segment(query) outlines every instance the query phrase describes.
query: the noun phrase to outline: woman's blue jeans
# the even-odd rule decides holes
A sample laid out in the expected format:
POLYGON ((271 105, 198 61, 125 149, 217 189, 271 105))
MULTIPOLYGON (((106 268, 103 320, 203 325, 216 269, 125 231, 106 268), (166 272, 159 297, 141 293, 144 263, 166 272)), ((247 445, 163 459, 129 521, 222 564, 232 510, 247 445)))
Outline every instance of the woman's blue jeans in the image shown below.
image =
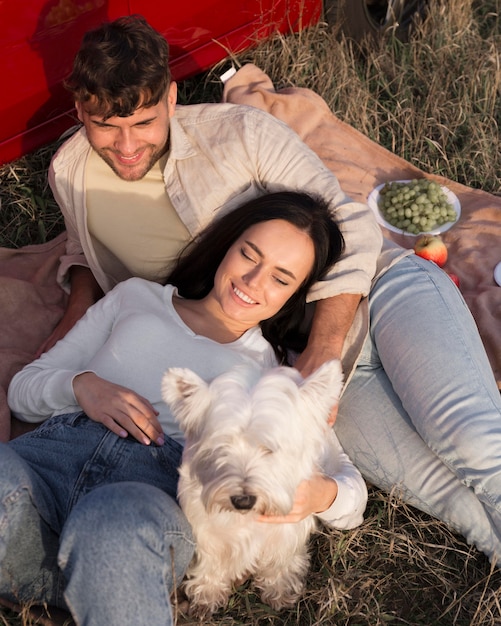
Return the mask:
POLYGON ((367 479, 373 484, 386 490, 396 489, 405 501, 446 522, 492 559, 501 560, 501 397, 474 321, 461 295, 446 273, 434 264, 412 255, 398 262, 376 282, 369 297, 371 330, 355 373, 341 400, 335 430, 345 450, 367 479))
POLYGON ((173 623, 170 594, 181 581, 193 554, 194 544, 189 525, 176 501, 178 471, 182 450, 180 445, 167 437, 163 447, 144 446, 132 439, 121 439, 101 425, 78 413, 50 419, 33 432, 0 446, 0 596, 15 602, 45 603, 70 610, 78 626, 123 626, 127 624, 169 625, 173 623))

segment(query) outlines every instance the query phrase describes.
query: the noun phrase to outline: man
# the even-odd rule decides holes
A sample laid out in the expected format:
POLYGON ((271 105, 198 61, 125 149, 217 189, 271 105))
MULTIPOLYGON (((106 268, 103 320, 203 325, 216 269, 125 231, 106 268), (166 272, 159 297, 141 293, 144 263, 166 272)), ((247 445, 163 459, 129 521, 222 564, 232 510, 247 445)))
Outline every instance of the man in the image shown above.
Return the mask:
POLYGON ((340 357, 346 333, 351 326, 360 300, 368 294, 382 242, 380 231, 367 206, 352 202, 343 194, 335 177, 290 129, 269 115, 252 108, 225 104, 211 104, 176 107, 177 84, 169 79, 167 42, 138 16, 118 20, 86 35, 67 85, 74 94, 77 112, 84 127, 61 148, 54 158, 50 170, 50 185, 65 217, 68 234, 67 254, 62 260, 59 279, 70 292, 67 312, 43 349, 47 349, 75 323, 102 292, 107 292, 118 282, 133 275, 160 280, 170 259, 219 211, 227 211, 245 198, 280 189, 298 189, 324 196, 331 203, 345 237, 346 251, 333 276, 315 289, 311 298, 318 300, 308 346, 296 365, 306 376, 328 359, 340 357))

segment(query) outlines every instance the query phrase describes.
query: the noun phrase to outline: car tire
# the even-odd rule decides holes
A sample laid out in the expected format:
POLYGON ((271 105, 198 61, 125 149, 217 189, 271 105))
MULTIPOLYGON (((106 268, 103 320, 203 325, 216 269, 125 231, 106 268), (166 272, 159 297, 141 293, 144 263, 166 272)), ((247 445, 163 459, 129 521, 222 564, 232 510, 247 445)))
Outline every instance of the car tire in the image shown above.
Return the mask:
POLYGON ((340 29, 346 36, 359 42, 376 39, 393 29, 397 37, 403 41, 407 40, 417 19, 425 19, 429 0, 324 0, 324 15, 328 23, 340 29))

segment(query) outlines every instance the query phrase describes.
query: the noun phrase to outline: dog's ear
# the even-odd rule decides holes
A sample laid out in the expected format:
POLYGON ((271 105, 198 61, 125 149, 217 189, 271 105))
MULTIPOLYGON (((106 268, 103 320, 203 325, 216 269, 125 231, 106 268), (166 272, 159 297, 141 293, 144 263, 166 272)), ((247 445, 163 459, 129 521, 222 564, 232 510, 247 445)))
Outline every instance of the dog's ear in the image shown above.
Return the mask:
POLYGON ((162 381, 162 396, 164 400, 170 407, 176 419, 187 436, 193 431, 197 430, 197 426, 201 423, 201 418, 205 413, 210 401, 209 387, 207 383, 191 370, 184 368, 170 368, 164 375, 162 381))
POLYGON ((300 385, 300 395, 309 407, 316 407, 323 419, 327 419, 332 409, 338 400, 343 386, 343 375, 340 361, 336 359, 325 363, 303 381, 300 385))

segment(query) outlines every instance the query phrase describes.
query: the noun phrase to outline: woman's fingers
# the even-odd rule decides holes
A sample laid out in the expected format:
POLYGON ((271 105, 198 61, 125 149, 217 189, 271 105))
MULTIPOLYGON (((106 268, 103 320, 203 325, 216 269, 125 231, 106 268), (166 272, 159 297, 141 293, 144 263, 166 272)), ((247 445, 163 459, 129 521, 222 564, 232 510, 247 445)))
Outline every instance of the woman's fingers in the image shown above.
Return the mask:
POLYGON ((86 414, 95 421, 102 423, 113 432, 119 436, 124 437, 129 434, 142 443, 148 445, 152 442, 162 446, 164 439, 163 433, 157 418, 158 413, 148 400, 131 390, 103 379, 92 372, 84 372, 73 379, 73 387, 76 399, 86 414))

